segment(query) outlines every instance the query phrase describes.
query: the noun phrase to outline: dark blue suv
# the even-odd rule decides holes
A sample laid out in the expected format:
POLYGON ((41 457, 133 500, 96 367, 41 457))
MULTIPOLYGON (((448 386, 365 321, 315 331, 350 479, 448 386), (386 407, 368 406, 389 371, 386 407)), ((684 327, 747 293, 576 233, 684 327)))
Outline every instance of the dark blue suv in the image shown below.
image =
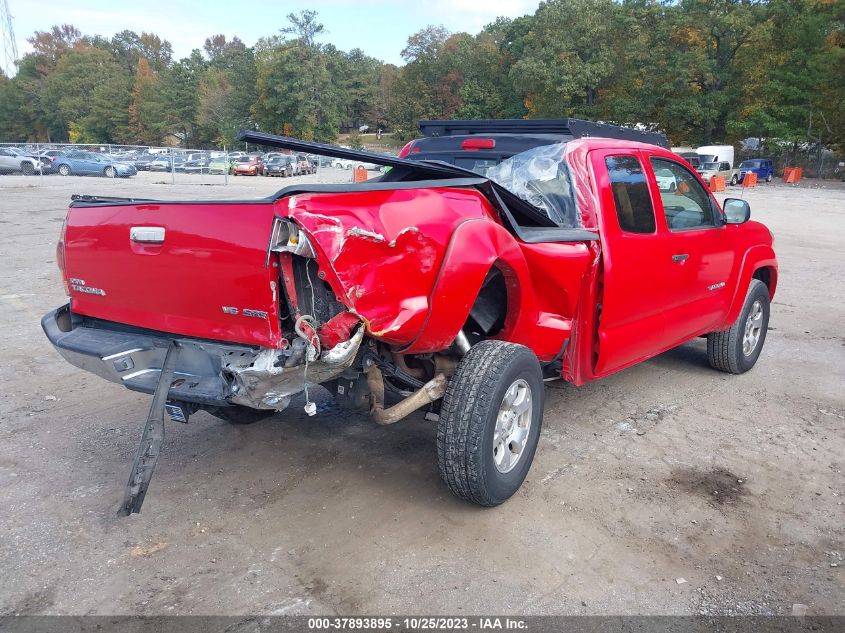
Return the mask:
POLYGON ((745 173, 752 172, 757 174, 758 181, 762 181, 771 182, 774 172, 773 162, 768 159, 750 159, 742 162, 739 166, 739 182, 742 182, 745 173))

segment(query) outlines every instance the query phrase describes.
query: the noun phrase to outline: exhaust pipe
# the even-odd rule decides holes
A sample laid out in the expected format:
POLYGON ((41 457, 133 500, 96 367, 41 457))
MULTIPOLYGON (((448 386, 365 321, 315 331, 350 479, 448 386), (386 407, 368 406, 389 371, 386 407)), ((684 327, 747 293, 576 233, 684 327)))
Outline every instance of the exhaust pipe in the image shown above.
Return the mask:
POLYGON ((439 374, 414 393, 390 408, 384 409, 384 384, 382 372, 374 363, 366 372, 368 385, 371 393, 371 403, 370 412, 375 421, 380 425, 390 425, 404 418, 421 407, 442 398, 445 394, 447 381, 443 373, 439 374))

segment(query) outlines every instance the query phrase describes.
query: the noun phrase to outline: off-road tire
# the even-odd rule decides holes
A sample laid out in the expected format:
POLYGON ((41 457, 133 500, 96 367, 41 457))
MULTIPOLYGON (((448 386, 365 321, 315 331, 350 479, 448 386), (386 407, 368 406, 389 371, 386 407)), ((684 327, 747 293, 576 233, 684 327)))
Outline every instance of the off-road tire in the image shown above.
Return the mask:
POLYGON ((29 162, 21 162, 21 171, 22 175, 29 176, 35 174, 35 168, 33 164, 29 162))
POLYGON ((65 164, 61 164, 58 169, 58 173, 62 176, 67 176, 71 175, 72 171, 69 165, 65 164))
POLYGON ((736 175, 733 175, 730 181, 730 185, 734 186, 737 185, 738 181, 738 179, 736 175))
POLYGON ((527 347, 501 341, 488 340, 477 343, 461 360, 448 386, 441 409, 437 432, 438 465, 441 478, 453 494, 464 500, 484 506, 495 506, 501 504, 514 494, 522 484, 531 466, 539 437, 543 412, 543 384, 541 368, 536 357, 527 347), (497 417, 505 392, 517 379, 523 379, 530 387, 532 415, 528 438, 525 443, 524 453, 511 471, 504 473, 497 471, 493 456, 493 437, 497 417))
POLYGON ((239 405, 224 407, 208 407, 207 411, 212 415, 231 424, 238 425, 247 425, 259 422, 276 414, 276 410, 261 410, 239 405))
POLYGON ((766 178, 766 182, 769 183, 771 182, 773 178, 772 174, 769 174, 766 178))
POLYGON ((764 344, 768 327, 770 311, 770 303, 768 289, 764 283, 757 279, 752 279, 742 310, 736 322, 727 330, 709 333, 707 337, 707 351, 709 363, 713 368, 727 373, 738 374, 744 373, 752 368, 758 359, 764 344), (743 351, 743 339, 744 329, 753 305, 758 300, 762 309, 762 322, 760 334, 755 347, 748 356, 743 351))

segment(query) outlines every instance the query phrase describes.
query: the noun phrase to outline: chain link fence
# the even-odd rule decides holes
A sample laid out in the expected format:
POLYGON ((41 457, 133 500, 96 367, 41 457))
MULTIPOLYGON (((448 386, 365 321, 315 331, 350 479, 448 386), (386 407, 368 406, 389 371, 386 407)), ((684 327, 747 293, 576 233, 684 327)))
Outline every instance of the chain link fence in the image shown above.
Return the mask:
MULTIPOLYGON (((321 156, 292 153, 281 151, 267 152, 249 143, 237 148, 201 149, 131 145, 97 144, 30 143, 24 144, 0 143, 0 187, 4 185, 3 176, 14 175, 37 179, 38 185, 62 185, 65 181, 76 182, 73 177, 94 176, 116 180, 135 179, 158 184, 230 185, 236 177, 241 181, 249 177, 309 177, 313 181, 321 171, 320 182, 347 182, 352 180, 352 170, 356 165, 348 161, 321 156)), ((366 166, 375 170, 377 166, 366 166)))

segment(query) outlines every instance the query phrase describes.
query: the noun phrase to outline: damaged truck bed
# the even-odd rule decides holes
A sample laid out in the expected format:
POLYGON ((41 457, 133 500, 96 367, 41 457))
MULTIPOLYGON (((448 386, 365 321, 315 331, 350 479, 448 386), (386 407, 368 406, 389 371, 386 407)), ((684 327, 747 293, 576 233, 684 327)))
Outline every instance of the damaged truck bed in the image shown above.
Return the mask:
POLYGON ((486 506, 502 503, 520 487, 532 462, 542 420, 544 379, 561 378, 581 385, 703 334, 711 336, 714 367, 735 373, 750 369, 761 349, 778 273, 768 230, 747 218, 747 204, 740 201, 723 211, 684 160, 655 145, 603 138, 548 141, 502 160, 483 176, 441 160, 418 162, 255 133, 242 134, 250 142, 386 165, 391 169, 378 179, 350 185, 295 185, 259 201, 181 202, 76 196, 71 204, 56 254, 71 302, 45 315, 41 325, 58 352, 72 364, 154 398, 121 512, 139 512, 163 437, 163 406, 179 422, 201 409, 232 423, 252 423, 286 409, 294 395, 305 392, 307 413, 315 414, 308 385, 324 384, 343 408, 369 410, 378 424, 391 424, 422 407, 438 425, 438 463, 444 481, 457 496, 486 506), (678 175, 672 192, 660 192, 653 170, 667 165, 678 175), (669 293, 669 279, 681 295, 669 293), (686 250, 681 260, 669 251, 686 250))

